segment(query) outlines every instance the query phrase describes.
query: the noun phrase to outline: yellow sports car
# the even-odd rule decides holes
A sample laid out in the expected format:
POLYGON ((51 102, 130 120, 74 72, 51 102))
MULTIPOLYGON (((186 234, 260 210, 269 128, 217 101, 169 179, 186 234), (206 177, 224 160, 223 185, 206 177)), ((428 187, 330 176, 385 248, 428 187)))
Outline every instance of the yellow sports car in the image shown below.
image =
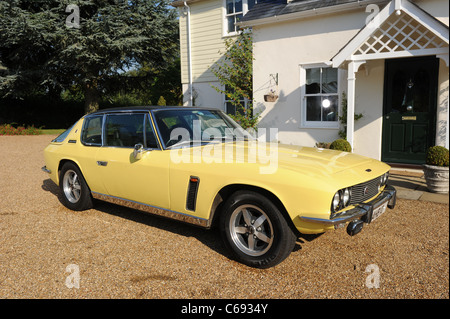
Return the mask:
POLYGON ((129 107, 102 110, 85 116, 49 144, 45 150, 45 165, 43 169, 60 188, 64 205, 73 210, 83 210, 92 208, 94 198, 130 207, 207 228, 217 226, 226 244, 238 261, 253 267, 266 268, 274 266, 290 255, 299 233, 316 234, 347 225, 347 232, 351 235, 357 234, 365 223, 370 223, 387 209, 395 206, 396 190, 387 184, 389 166, 379 161, 346 152, 268 143, 244 130, 223 112, 215 109, 176 107, 129 107))

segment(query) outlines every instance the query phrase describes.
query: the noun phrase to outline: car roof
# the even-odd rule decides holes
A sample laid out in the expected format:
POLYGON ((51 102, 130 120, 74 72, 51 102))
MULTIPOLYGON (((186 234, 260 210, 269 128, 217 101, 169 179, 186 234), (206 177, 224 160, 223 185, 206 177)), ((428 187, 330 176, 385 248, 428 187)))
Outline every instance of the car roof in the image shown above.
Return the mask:
POLYGON ((92 113, 88 114, 89 116, 94 115, 98 115, 106 113, 120 113, 125 112, 123 113, 132 112, 143 112, 141 111, 148 112, 154 110, 184 110, 188 109, 193 110, 217 110, 219 109, 215 108, 195 107, 183 106, 130 106, 126 107, 118 107, 102 109, 92 113))

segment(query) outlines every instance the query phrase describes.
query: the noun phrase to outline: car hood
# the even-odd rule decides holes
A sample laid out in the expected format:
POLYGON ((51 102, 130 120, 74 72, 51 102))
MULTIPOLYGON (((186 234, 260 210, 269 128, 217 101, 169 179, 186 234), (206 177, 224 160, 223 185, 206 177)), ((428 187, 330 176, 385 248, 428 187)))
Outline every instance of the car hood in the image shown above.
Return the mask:
POLYGON ((308 171, 314 171, 318 170, 322 173, 329 174, 333 174, 359 166, 364 165, 369 165, 373 160, 369 158, 351 153, 326 149, 307 147, 303 147, 288 145, 278 145, 278 160, 281 167, 297 170, 308 171))
MULTIPOLYGON (((389 166, 377 160, 352 153, 327 149, 270 143, 246 143, 236 144, 236 149, 242 148, 241 153, 256 153, 256 163, 262 168, 267 167, 267 175, 280 170, 287 170, 318 178, 336 177, 345 176, 347 180, 356 183, 379 176, 389 170, 389 166)), ((240 160, 249 161, 249 156, 244 156, 240 160)))

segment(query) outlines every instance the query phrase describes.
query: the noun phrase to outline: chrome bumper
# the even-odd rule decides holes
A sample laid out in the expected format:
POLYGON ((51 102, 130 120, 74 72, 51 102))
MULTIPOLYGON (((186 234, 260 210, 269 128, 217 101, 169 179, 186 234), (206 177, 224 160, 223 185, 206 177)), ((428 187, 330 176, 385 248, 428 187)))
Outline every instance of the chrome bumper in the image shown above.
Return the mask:
POLYGON ((353 208, 338 215, 332 219, 324 219, 308 217, 301 216, 300 219, 306 222, 309 222, 319 224, 326 226, 336 226, 350 222, 354 220, 359 219, 367 223, 370 223, 372 219, 372 214, 375 209, 388 202, 387 206, 391 209, 395 208, 396 200, 396 191, 394 187, 387 185, 383 191, 374 199, 369 202, 360 204, 353 208))
POLYGON ((48 167, 44 166, 41 168, 42 170, 43 171, 50 174, 52 172, 48 169, 46 168, 48 167))

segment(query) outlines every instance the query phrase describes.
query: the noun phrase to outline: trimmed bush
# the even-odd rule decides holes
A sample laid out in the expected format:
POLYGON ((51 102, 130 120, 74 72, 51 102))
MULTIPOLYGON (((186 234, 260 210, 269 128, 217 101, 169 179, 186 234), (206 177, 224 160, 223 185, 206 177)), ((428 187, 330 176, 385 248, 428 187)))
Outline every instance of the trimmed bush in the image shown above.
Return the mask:
POLYGON ((430 147, 427 151, 426 160, 426 164, 436 166, 448 167, 449 165, 449 150, 444 147, 440 146, 432 146, 434 147, 430 147))
POLYGON ((338 139, 334 141, 333 141, 330 146, 330 149, 343 151, 347 152, 351 152, 352 151, 350 143, 346 140, 342 139, 338 139))

